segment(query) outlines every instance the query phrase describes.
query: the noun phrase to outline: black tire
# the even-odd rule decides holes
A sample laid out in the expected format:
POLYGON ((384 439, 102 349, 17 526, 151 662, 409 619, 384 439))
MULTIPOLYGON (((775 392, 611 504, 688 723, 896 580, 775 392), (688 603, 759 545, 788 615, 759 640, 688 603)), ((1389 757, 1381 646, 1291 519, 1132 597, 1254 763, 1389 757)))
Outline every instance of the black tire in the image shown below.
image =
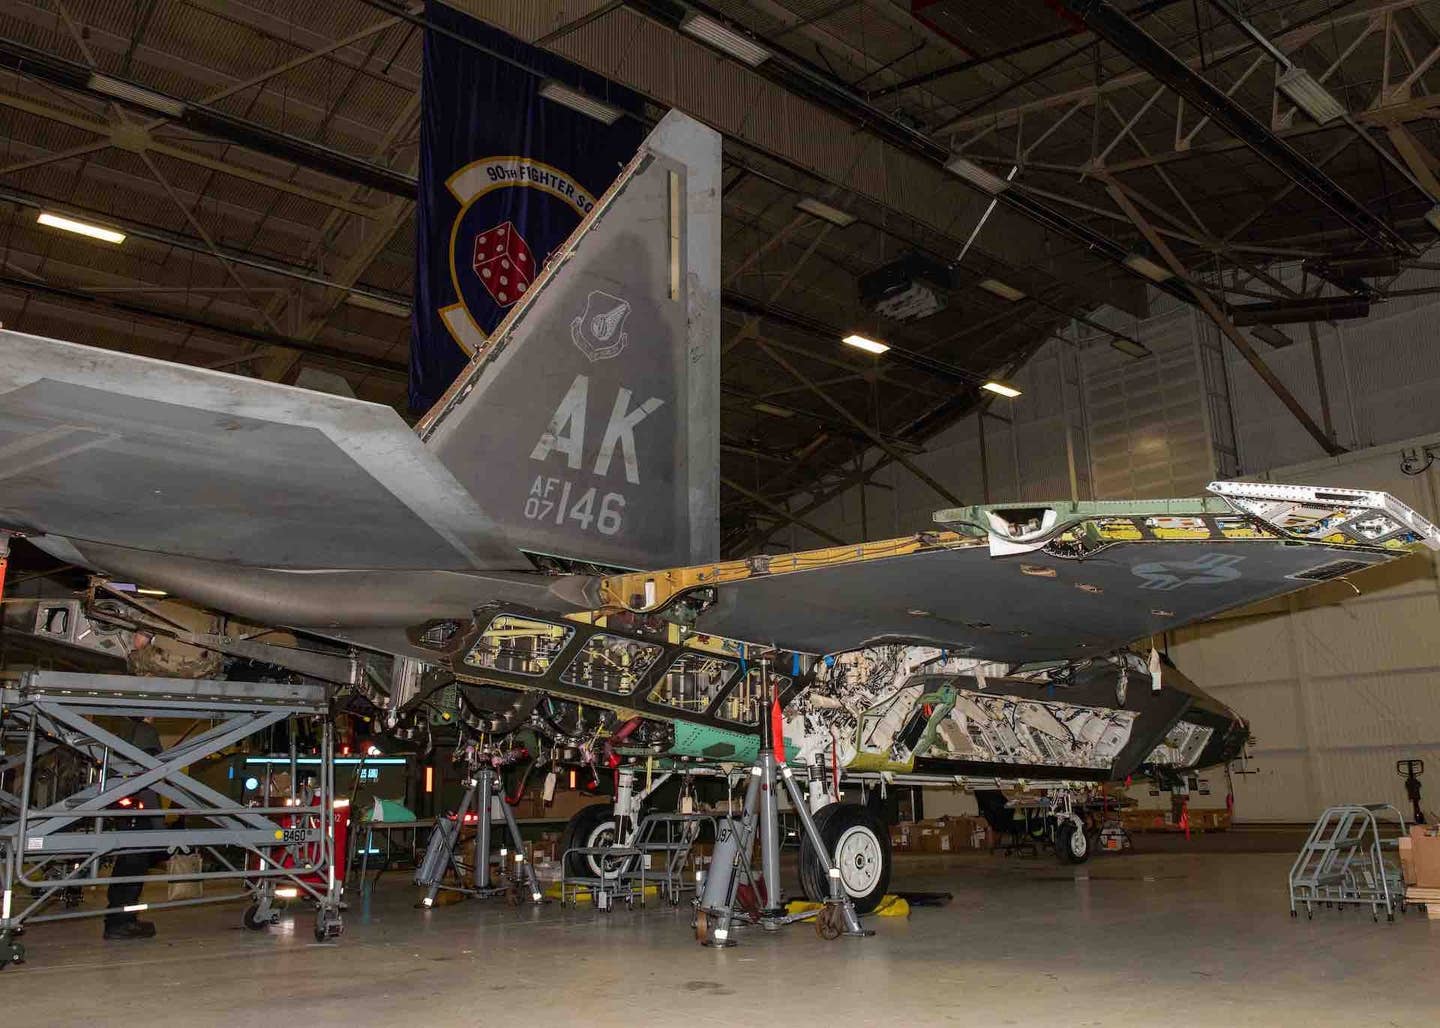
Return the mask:
MULTIPOLYGON (((611 842, 614 837, 614 809, 612 803, 604 802, 589 805, 576 812, 569 821, 562 836, 561 847, 562 855, 571 848, 601 844, 608 824, 611 842)), ((586 858, 574 856, 567 859, 566 873, 572 876, 579 875, 589 877, 598 876, 599 872, 586 858)))
MULTIPOLYGON (((892 861, 888 830, 881 819, 861 805, 834 802, 815 814, 816 828, 828 852, 836 855, 841 866, 842 881, 859 915, 873 911, 884 896, 890 882, 892 861)), ((824 902, 828 897, 828 857, 815 852, 807 833, 802 839, 800 853, 801 885, 807 897, 816 902, 824 902)))
POLYGON ((1055 847, 1057 855, 1062 862, 1073 864, 1083 864, 1090 858, 1091 847, 1089 838, 1081 826, 1070 820, 1065 820, 1057 827, 1055 847))
POLYGON ((263 931, 269 928, 271 924, 268 918, 262 920, 257 917, 258 911, 258 904, 252 904, 246 908, 242 919, 245 928, 252 931, 263 931))
MULTIPOLYGON (((810 847, 802 831, 801 854, 798 865, 802 894, 813 902, 824 902, 828 897, 828 886, 825 862, 806 858, 806 854, 810 853, 810 847)), ((830 817, 842 804, 831 803, 813 814, 812 818, 821 837, 825 839, 826 825, 830 817)))

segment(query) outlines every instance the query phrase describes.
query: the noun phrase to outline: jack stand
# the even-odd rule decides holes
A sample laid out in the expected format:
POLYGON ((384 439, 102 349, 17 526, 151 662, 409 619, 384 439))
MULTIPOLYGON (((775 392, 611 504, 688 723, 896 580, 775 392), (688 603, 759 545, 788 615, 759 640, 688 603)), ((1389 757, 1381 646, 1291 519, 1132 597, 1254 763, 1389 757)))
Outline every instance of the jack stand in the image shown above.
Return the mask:
MULTIPOLYGON (((420 905, 425 908, 433 907, 437 894, 442 889, 480 898, 486 898, 508 893, 512 889, 494 883, 491 876, 490 861, 492 838, 492 809, 495 792, 496 773, 489 764, 483 764, 470 781, 453 823, 446 819, 437 821, 424 857, 415 874, 415 883, 428 889, 420 905), (464 883, 466 874, 456 851, 459 835, 466 817, 474 809, 476 832, 472 885, 445 885, 444 880, 447 871, 454 870, 457 882, 464 883)), ((523 841, 512 810, 502 799, 500 806, 514 852, 512 883, 518 896, 522 890, 521 875, 533 903, 543 904, 543 892, 533 869, 525 860, 523 841)), ((502 863, 508 851, 501 848, 502 863)))
MULTIPOLYGON (((696 905, 695 936, 703 946, 726 947, 735 945, 734 932, 737 922, 775 931, 788 924, 814 917, 817 933, 828 940, 842 936, 865 937, 874 933, 861 927, 850 896, 844 890, 838 866, 831 854, 827 871, 828 897, 821 909, 786 915, 780 891, 780 836, 777 788, 781 781, 815 853, 829 854, 811 815, 806 796, 788 765, 776 757, 769 718, 765 718, 761 753, 751 769, 740 824, 727 817, 722 824, 703 891, 696 905), (755 836, 759 834, 766 907, 757 915, 736 914, 736 898, 742 875, 754 890, 756 882, 752 870, 752 852, 755 836)), ((762 661, 762 671, 769 690, 769 677, 762 661)))

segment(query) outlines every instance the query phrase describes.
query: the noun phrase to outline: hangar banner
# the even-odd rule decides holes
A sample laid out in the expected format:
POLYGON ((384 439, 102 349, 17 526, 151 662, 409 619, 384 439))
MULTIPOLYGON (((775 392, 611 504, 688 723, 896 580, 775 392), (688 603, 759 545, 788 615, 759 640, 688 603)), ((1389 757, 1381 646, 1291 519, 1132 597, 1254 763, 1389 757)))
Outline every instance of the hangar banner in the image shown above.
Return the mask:
POLYGON ((634 153, 646 130, 638 119, 622 117, 610 125, 539 95, 545 80, 558 81, 623 110, 640 111, 640 96, 432 0, 428 3, 423 75, 415 282, 409 385, 410 408, 422 413, 436 401, 529 286, 554 250, 560 246, 634 153))

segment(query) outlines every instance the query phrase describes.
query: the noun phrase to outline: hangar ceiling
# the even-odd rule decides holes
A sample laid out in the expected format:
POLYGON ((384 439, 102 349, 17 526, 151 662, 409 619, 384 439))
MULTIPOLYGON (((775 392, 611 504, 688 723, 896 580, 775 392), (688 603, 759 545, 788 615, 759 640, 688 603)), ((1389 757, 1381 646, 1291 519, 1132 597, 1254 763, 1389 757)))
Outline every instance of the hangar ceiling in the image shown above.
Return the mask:
MULTIPOLYGON (((965 0, 515 0, 464 0, 455 5, 643 93, 654 116, 676 105, 725 132, 722 525, 727 553, 755 552, 804 508, 894 461, 909 467, 932 434, 984 403, 977 383, 1015 369, 1062 326, 1104 304, 1143 314, 1147 279, 1123 262, 1132 254, 1185 269, 1160 287, 1218 310, 1298 297, 1274 272, 1277 263, 1382 254, 1397 267, 1422 264, 1436 196, 1440 5, 1424 0, 969 2, 965 0), (954 264, 946 309, 908 324, 880 320, 859 301, 858 278, 910 252, 954 264), (679 31, 682 18, 699 11, 749 34, 770 56, 753 69, 679 31), (1319 125, 1276 87, 1288 64, 1319 80, 1350 116, 1319 125), (944 167, 954 154, 1010 183, 997 197, 944 167), (856 328, 880 335, 896 349, 878 360, 838 344, 856 328), (856 219, 842 227, 795 207, 815 197, 856 219), (979 286, 991 279, 1025 294, 1008 301, 979 286)), ((385 0, 13 0, 0 11, 0 317, 6 327, 285 381, 319 370, 343 376, 359 396, 404 407, 414 231, 411 186, 417 162, 422 7, 385 0), (42 208, 114 224, 130 235, 122 247, 104 247, 35 224, 42 208), (169 111, 118 97, 128 83, 168 97, 169 111)), ((1357 280, 1307 277, 1309 294, 1384 299, 1387 278, 1357 280)), ((931 479, 938 507, 974 501, 931 479)))

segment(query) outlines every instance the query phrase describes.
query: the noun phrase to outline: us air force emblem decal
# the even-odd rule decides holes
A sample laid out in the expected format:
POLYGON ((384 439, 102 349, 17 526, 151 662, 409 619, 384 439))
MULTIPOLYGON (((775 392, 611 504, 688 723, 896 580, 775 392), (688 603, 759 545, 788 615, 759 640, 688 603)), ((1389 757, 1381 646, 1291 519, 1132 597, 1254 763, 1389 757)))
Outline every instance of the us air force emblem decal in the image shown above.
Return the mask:
POLYGON ((575 345, 592 362, 612 358, 620 354, 628 343, 628 335, 622 330, 631 308, 630 302, 598 289, 589 293, 584 312, 571 321, 571 338, 575 345))
POLYGON ((1211 553, 1193 560, 1152 562, 1134 565, 1132 573, 1143 581, 1139 588, 1160 591, 1168 591, 1192 587, 1219 584, 1241 578, 1242 571, 1236 566, 1245 559, 1242 555, 1211 553))

